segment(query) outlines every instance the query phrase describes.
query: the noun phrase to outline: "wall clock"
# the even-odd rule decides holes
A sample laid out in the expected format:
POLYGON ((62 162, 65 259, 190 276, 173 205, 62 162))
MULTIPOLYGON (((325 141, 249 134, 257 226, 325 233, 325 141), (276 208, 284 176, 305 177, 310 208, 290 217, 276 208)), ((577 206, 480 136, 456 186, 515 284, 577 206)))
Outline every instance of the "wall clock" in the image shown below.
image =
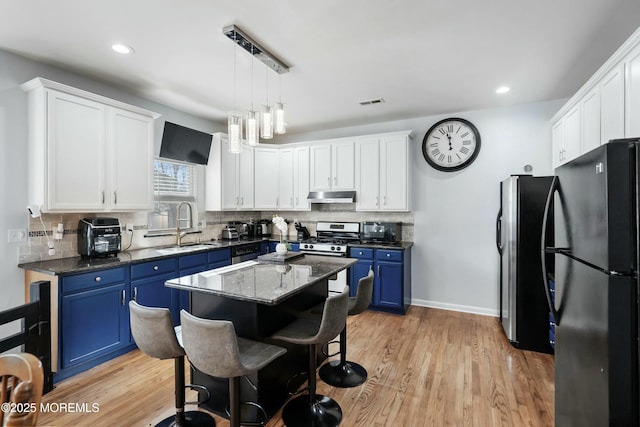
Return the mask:
POLYGON ((475 126, 470 122, 464 119, 458 118, 448 118, 435 123, 427 132, 423 140, 422 147, 423 156, 429 165, 438 170, 448 172, 460 170, 471 164, 476 158, 480 150, 481 141, 479 132, 475 126))

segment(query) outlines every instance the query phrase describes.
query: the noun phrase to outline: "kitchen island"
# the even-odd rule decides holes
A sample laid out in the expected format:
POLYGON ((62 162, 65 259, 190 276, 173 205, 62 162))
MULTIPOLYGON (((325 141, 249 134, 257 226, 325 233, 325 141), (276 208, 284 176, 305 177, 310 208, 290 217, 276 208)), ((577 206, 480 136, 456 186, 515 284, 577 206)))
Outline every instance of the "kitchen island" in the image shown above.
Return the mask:
MULTIPOLYGON (((202 318, 232 320, 238 336, 278 345, 287 348, 287 353, 263 369, 248 376, 255 388, 247 381, 241 381, 241 400, 257 402, 262 405, 269 417, 273 416, 288 398, 287 383, 294 375, 306 371, 308 360, 306 347, 293 345, 269 339, 271 335, 295 319, 295 315, 324 301, 328 293, 328 280, 339 272, 356 263, 355 259, 336 257, 302 255, 284 263, 257 261, 250 261, 165 281, 165 286, 190 291, 190 313, 202 318)), ((191 367, 191 383, 206 386, 212 396, 202 404, 204 408, 224 416, 228 400, 228 380, 211 377, 191 367)), ((254 407, 242 407, 253 420, 258 417, 254 407)), ((301 376, 289 386, 297 386, 306 380, 301 376)), ((201 392, 200 401, 206 397, 201 392)))

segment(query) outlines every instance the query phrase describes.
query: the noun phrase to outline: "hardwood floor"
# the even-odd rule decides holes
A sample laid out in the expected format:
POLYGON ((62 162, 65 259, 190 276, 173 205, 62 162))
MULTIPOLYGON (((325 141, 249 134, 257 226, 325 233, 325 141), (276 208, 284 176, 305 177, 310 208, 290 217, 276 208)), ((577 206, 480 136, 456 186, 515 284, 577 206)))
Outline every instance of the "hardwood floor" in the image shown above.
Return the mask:
MULTIPOLYGON (((343 426, 550 426, 554 425, 554 385, 553 356, 514 349, 504 336, 497 318, 412 306, 406 316, 369 311, 348 319, 348 359, 356 361, 366 367, 369 375, 367 382, 360 387, 345 389, 333 388, 318 379, 318 392, 329 395, 339 402, 343 411, 343 426)), ((173 412, 173 361, 154 360, 136 350, 57 384, 56 388, 41 400, 52 405, 60 403, 98 405, 98 412, 45 412, 40 414, 39 426, 147 426, 154 425, 173 412)), ((266 426, 284 426, 278 413, 266 426)), ((216 416, 217 426, 229 426, 228 421, 216 416)))

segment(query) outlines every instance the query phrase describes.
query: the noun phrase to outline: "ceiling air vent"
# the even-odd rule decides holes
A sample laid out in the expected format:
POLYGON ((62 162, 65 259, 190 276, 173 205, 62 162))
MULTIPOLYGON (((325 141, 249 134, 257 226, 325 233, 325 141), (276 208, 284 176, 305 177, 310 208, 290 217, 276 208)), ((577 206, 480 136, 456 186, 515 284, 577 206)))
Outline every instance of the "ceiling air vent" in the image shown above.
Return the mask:
POLYGON ((363 106, 369 105, 380 104, 385 102, 383 98, 379 98, 375 99, 367 100, 363 101, 360 101, 359 104, 363 106))

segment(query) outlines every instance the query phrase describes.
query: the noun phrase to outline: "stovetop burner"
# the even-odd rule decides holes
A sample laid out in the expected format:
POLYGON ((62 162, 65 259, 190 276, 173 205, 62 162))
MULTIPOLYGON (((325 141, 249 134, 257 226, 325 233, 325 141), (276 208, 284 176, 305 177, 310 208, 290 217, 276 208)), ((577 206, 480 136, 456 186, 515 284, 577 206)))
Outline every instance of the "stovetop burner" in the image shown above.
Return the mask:
POLYGON ((348 243, 354 243, 359 241, 359 223, 318 222, 316 227, 317 237, 308 239, 301 242, 300 246, 300 250, 304 252, 324 255, 341 256, 346 256, 348 243))

